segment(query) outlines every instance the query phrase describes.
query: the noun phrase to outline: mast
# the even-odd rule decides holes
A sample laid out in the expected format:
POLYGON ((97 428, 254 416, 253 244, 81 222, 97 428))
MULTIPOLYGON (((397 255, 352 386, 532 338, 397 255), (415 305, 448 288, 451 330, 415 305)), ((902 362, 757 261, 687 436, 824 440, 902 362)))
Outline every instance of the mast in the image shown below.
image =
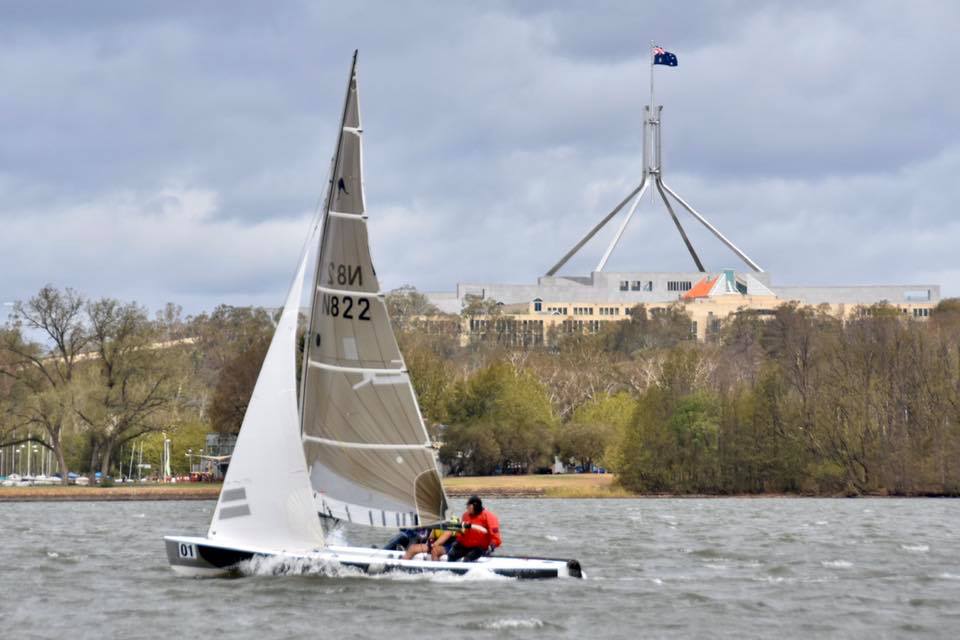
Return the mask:
POLYGON ((327 182, 322 214, 318 223, 322 225, 322 229, 316 249, 310 299, 311 303, 308 307, 306 329, 304 335, 304 343, 298 399, 298 413, 300 421, 300 430, 303 434, 303 408, 306 380, 306 374, 312 348, 312 337, 309 330, 313 325, 313 300, 319 284, 321 251, 326 237, 327 229, 326 221, 329 215, 333 190, 333 183, 339 166, 342 141, 342 133, 346 123, 350 101, 351 89, 355 86, 358 49, 354 50, 344 101, 340 123, 338 128, 334 154, 332 158, 327 182))
POLYGON ((447 503, 435 454, 393 329, 370 251, 363 178, 363 150, 355 55, 351 72, 323 215, 311 297, 311 312, 298 403, 300 434, 317 510, 323 515, 371 526, 403 526, 442 519, 447 503))

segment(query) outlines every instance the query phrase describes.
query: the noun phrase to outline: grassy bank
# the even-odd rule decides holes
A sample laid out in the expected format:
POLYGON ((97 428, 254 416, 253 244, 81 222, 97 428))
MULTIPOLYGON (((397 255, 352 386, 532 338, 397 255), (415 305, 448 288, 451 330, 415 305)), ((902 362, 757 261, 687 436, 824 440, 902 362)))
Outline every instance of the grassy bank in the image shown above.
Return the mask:
POLYGON ((216 500, 220 490, 221 484, 188 483, 184 484, 150 485, 120 485, 112 487, 86 486, 65 486, 0 487, 0 502, 25 501, 124 501, 147 500, 216 500))
MULTIPOLYGON (((633 496, 614 483, 614 475, 578 474, 574 475, 499 476, 479 477, 451 477, 443 479, 445 487, 450 497, 461 498, 476 493, 488 497, 603 498, 629 497, 633 496)), ((74 486, 0 487, 0 501, 85 501, 138 500, 213 500, 217 498, 221 484, 184 484, 148 485, 120 485, 112 487, 74 486)))
POLYGON ((466 477, 449 477, 444 479, 444 485, 450 497, 464 497, 475 493, 488 496, 509 497, 582 498, 622 498, 635 496, 615 483, 615 476, 611 474, 568 474, 566 475, 525 475, 466 477))

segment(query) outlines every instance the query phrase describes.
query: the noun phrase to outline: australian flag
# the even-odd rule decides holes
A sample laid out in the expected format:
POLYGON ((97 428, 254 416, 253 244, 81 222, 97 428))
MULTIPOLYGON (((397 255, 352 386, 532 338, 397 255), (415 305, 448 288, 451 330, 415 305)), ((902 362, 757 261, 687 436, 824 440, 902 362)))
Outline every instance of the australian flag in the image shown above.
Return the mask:
POLYGON ((674 67, 678 66, 678 63, 676 55, 667 51, 660 47, 654 47, 653 51, 654 57, 653 65, 664 65, 674 67))

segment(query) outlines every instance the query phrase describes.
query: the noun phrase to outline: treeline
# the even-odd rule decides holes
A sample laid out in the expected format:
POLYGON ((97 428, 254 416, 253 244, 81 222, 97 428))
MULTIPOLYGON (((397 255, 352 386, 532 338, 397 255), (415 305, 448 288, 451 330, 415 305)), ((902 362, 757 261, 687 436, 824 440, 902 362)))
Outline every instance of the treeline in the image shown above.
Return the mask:
POLYGON ((551 347, 518 351, 500 346, 502 336, 492 335, 458 349, 451 339, 414 329, 401 333, 402 345, 427 418, 443 426, 441 459, 459 473, 531 472, 549 467, 554 455, 585 468, 598 463, 618 473, 621 484, 633 491, 719 494, 781 492, 823 494, 958 495, 960 483, 960 300, 939 303, 928 322, 915 321, 886 304, 859 308, 853 319, 842 322, 823 309, 784 305, 766 319, 746 312, 730 317, 708 343, 697 343, 690 334, 690 320, 679 305, 652 316, 641 305, 623 322, 605 324, 599 334, 559 337, 551 347))
POLYGON ((151 466, 144 476, 158 474, 164 438, 172 440, 171 470, 174 475, 186 473, 204 451, 206 434, 211 431, 237 432, 274 327, 270 313, 262 309, 220 307, 208 314, 183 319, 180 308, 170 304, 152 318, 144 307, 107 298, 91 300, 72 290, 46 286, 31 299, 15 303, 8 324, 0 330, 0 466, 6 474, 27 468, 20 459, 34 447, 52 452, 58 469, 86 474, 128 475, 131 455, 151 466))
MULTIPOLYGON (((844 323, 823 310, 784 305, 764 319, 746 312, 732 316, 705 344, 694 340, 682 305, 651 315, 640 305, 622 322, 604 323, 598 335, 551 336, 548 347, 517 349, 506 335, 462 336, 457 316, 443 320, 420 293, 405 287, 386 296, 390 312, 431 435, 442 444, 440 458, 454 474, 531 473, 549 469, 555 458, 587 470, 596 464, 616 472, 625 488, 640 492, 703 493, 756 493, 957 495, 960 486, 960 300, 941 301, 927 322, 916 321, 883 304, 864 308, 844 323)), ((219 307, 211 313, 185 318, 173 304, 151 318, 143 307, 110 299, 87 300, 75 292, 45 287, 37 296, 15 305, 12 320, 0 333, 0 453, 9 473, 11 448, 30 441, 54 451, 62 469, 117 474, 119 455, 142 443, 146 460, 158 465, 164 436, 173 441, 173 473, 186 472, 188 451, 200 452, 208 431, 237 432, 273 331, 273 314, 258 308, 219 307)), ((463 313, 499 313, 497 307, 473 300, 463 313)))

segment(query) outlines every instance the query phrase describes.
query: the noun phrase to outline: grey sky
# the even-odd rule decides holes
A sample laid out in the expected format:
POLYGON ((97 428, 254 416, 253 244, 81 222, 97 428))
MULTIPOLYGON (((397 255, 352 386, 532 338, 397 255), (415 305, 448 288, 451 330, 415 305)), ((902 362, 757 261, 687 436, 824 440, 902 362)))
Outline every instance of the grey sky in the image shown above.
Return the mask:
MULTIPOLYGON (((648 98, 648 43, 652 38, 679 57, 679 68, 657 68, 657 101, 664 104, 665 180, 783 284, 860 283, 941 283, 945 295, 960 295, 960 268, 954 254, 960 231, 953 209, 960 198, 960 91, 954 67, 960 58, 960 5, 952 2, 775 3, 721 2, 459 3, 17 2, 0 3, 0 254, 0 302, 29 296, 46 282, 158 306, 174 300, 192 313, 225 303, 279 305, 326 176, 351 51, 360 48, 360 95, 364 119, 366 185, 374 255, 385 288, 410 283, 423 290, 451 290, 457 281, 532 282, 639 181, 641 111, 648 98)), ((608 268, 672 270, 691 266, 665 211, 646 202, 608 268)), ((741 265, 691 221, 687 225, 710 270, 741 265)), ((613 231, 612 224, 565 271, 584 275, 595 265, 613 231)))

